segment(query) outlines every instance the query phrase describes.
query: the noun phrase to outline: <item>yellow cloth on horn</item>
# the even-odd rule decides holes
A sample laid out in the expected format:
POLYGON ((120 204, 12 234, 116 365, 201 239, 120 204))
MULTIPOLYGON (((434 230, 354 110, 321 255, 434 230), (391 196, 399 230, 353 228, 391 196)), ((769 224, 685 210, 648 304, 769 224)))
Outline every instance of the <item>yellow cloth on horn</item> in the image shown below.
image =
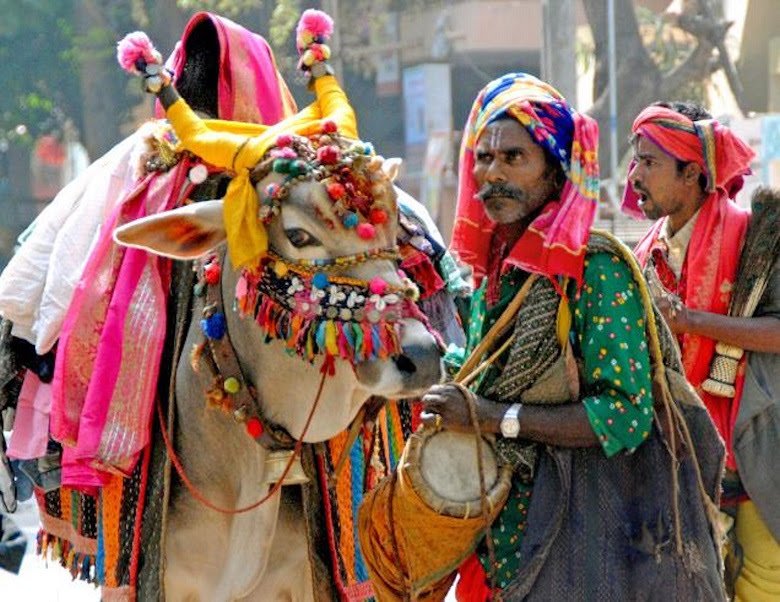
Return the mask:
POLYGON ((180 147, 196 155, 212 165, 231 170, 236 174, 229 185, 224 200, 224 221, 231 260, 234 267, 250 265, 266 253, 268 246, 267 234, 264 226, 258 218, 258 201, 256 191, 250 180, 250 171, 261 159, 281 134, 312 135, 321 132, 323 121, 333 121, 338 127, 339 133, 346 138, 358 138, 356 117, 347 97, 334 76, 327 75, 314 80, 315 102, 296 114, 272 126, 268 126, 221 120, 204 120, 197 116, 183 99, 179 99, 168 108, 166 114, 180 141, 180 147))

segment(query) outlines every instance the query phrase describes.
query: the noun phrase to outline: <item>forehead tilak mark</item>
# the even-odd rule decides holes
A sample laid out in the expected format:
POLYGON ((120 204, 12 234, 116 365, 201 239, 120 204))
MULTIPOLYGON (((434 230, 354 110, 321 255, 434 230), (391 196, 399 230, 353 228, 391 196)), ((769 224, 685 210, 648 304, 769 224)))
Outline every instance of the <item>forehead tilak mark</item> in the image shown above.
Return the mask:
POLYGON ((501 141, 502 135, 502 127, 495 127, 491 128, 490 139, 489 144, 492 149, 496 149, 500 148, 501 141))

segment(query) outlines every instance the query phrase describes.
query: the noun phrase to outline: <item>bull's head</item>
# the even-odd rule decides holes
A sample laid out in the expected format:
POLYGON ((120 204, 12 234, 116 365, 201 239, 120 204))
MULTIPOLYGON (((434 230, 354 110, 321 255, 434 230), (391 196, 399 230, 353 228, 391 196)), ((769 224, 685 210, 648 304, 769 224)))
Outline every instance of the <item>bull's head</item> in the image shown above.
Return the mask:
MULTIPOLYGON (((238 312, 227 310, 230 339, 264 399, 282 396, 287 407, 267 408, 270 418, 279 421, 295 436, 307 413, 298 411, 311 403, 322 362, 335 360, 336 373, 326 388, 329 422, 316 421, 306 440, 319 440, 343 429, 368 396, 409 397, 418 394, 441 378, 440 350, 414 303, 414 286, 398 272, 396 261, 397 211, 396 194, 392 184, 400 163, 370 154, 363 143, 346 142, 334 134, 310 138, 287 136, 271 149, 252 172, 260 207, 257 219, 264 223, 269 248, 257 265, 223 271, 222 286, 226 308, 235 297, 238 312), (270 329, 276 338, 266 345, 270 329), (298 409, 290 416, 290 404, 298 409)), ((119 243, 178 259, 193 259, 205 256, 226 241, 223 200, 194 203, 172 211, 138 220, 117 230, 115 237, 119 243)))

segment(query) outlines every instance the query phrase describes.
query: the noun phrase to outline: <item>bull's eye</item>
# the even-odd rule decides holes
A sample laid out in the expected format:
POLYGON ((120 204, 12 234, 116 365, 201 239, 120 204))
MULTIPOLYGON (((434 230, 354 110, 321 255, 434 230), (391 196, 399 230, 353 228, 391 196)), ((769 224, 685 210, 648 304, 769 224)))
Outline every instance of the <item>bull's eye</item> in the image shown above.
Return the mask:
POLYGON ((301 248, 309 246, 317 246, 321 245, 320 241, 304 229, 298 228, 285 229, 286 235, 291 244, 297 248, 301 248))

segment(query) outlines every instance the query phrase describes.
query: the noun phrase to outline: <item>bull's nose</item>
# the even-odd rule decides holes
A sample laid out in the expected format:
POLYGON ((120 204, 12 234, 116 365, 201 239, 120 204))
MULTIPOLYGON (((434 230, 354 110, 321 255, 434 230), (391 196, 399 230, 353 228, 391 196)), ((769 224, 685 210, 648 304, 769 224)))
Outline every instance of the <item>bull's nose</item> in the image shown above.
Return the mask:
POLYGON ((393 360, 404 380, 404 385, 409 388, 424 388, 440 382, 442 375, 442 368, 441 355, 436 345, 410 345, 402 347, 402 353, 393 360))

